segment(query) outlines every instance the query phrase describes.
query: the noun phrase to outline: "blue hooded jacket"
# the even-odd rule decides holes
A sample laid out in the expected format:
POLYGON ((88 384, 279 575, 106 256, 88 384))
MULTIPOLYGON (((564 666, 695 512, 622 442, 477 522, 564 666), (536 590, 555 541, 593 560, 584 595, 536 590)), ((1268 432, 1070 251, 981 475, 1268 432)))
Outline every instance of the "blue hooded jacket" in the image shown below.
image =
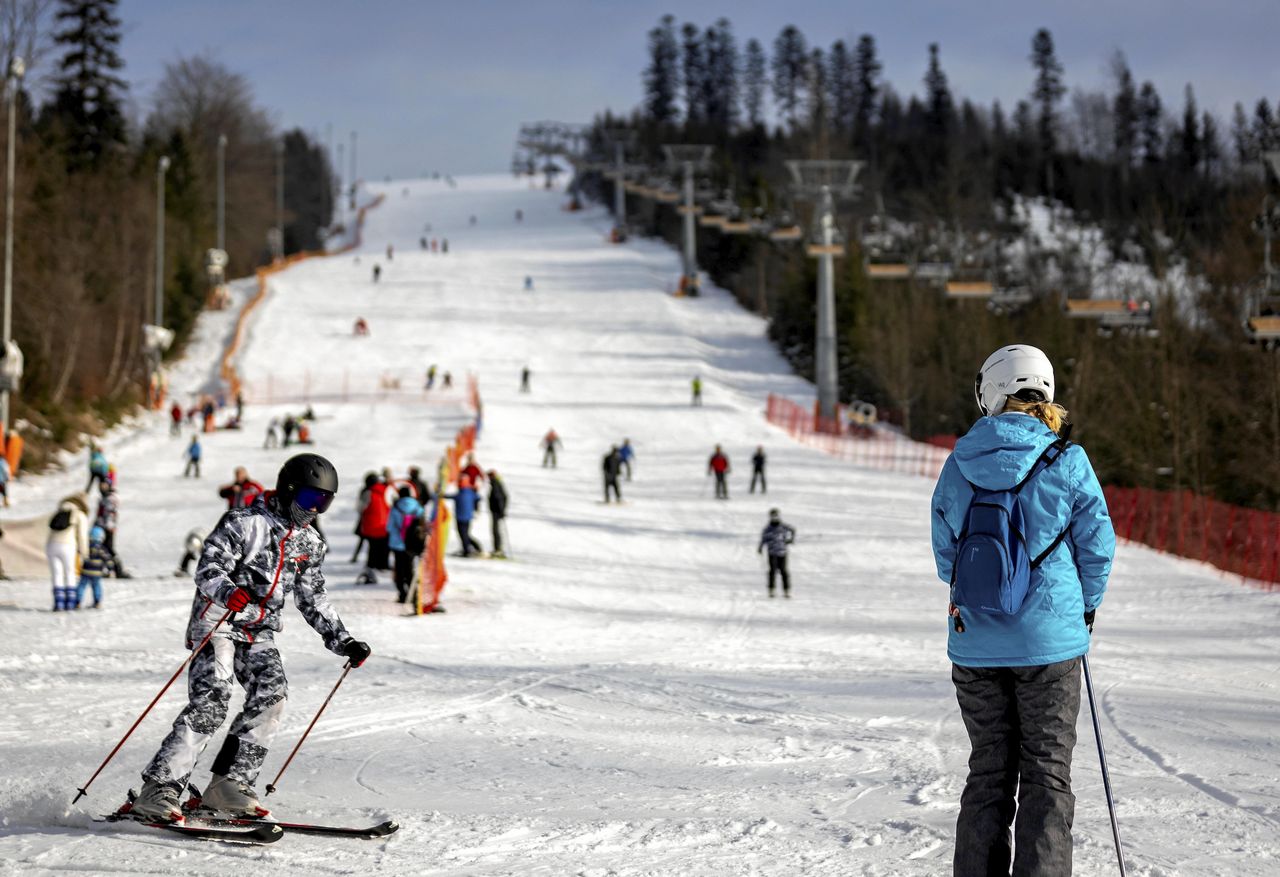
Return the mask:
MULTIPOLYGON (((1115 536, 1102 490, 1084 449, 1072 444, 1064 455, 1026 484, 1019 495, 1025 521, 1027 546, 1032 557, 1041 553, 1064 529, 1069 535, 1031 574, 1031 589, 1017 616, 992 615, 961 609, 965 633, 957 633, 949 622, 948 656, 957 665, 973 667, 1043 665, 1066 660, 1088 653, 1089 637, 1082 613, 1096 609, 1103 598, 1115 550, 1115 536)), ((980 418, 958 443, 943 468, 932 498, 932 544, 939 577, 949 584, 967 509, 974 494, 971 484, 994 490, 1011 489, 1029 472, 1045 449, 1059 439, 1040 419, 1018 412, 980 418)))
POLYGON ((388 535, 388 547, 393 551, 405 551, 404 535, 406 528, 406 519, 412 525, 412 519, 419 517, 423 514, 423 507, 415 497, 408 495, 403 495, 395 502, 389 514, 387 527, 388 535))

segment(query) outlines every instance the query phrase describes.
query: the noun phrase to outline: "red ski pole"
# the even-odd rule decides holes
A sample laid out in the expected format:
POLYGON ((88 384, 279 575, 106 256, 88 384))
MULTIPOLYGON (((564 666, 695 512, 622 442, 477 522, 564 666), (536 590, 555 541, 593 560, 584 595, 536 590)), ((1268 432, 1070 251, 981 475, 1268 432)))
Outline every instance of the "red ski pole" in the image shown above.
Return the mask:
POLYGON ((353 666, 349 659, 339 679, 313 718, 275 778, 265 787, 267 796, 271 794, 276 790, 276 785, 279 781, 325 709, 347 676, 353 666))
POLYGON ((195 656, 209 641, 214 633, 233 613, 229 609, 217 622, 196 648, 193 649, 164 686, 124 735, 85 784, 78 789, 78 793, 72 803, 73 805, 82 797, 86 795, 89 787, 121 748, 137 727, 166 692, 195 656))

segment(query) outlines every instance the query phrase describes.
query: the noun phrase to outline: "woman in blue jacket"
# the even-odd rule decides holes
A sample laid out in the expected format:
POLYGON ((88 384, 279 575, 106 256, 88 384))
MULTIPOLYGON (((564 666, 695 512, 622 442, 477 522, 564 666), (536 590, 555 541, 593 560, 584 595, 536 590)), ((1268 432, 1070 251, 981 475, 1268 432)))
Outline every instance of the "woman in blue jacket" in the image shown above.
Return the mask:
MULTIPOLYGON (((1068 444, 1058 460, 1034 473, 1015 496, 1022 513, 1027 555, 1046 557, 1030 573, 1030 588, 1015 614, 992 614, 970 605, 955 591, 949 615, 948 654, 960 709, 973 749, 957 822, 954 875, 1031 874, 1070 875, 1074 800, 1069 779, 1080 700, 1080 658, 1088 651, 1093 618, 1105 590, 1115 548, 1114 533, 1099 483, 1083 448, 1068 444)), ((1024 481, 1050 447, 1059 442, 1067 411, 1055 403, 1053 367, 1043 352, 1026 344, 996 350, 984 363, 974 389, 983 415, 957 444, 941 473, 932 498, 932 542, 939 578, 952 583, 962 533, 975 489, 1006 491, 1024 481)))

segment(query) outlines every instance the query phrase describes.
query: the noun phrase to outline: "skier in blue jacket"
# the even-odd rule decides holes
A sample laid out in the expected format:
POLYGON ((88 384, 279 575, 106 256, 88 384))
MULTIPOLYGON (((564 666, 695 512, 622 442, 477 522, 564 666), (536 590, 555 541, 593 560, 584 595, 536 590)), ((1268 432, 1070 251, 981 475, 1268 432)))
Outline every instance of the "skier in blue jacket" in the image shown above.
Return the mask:
MULTIPOLYGON (((1073 803, 1069 773, 1080 701, 1081 656, 1088 652, 1094 616, 1105 590, 1115 548, 1114 532, 1099 483, 1083 447, 1068 444, 1060 459, 1036 473, 1016 495, 1024 517, 1026 552, 1032 558, 1049 549, 1044 561, 1031 571, 1028 594, 1016 614, 989 614, 952 603, 949 612, 948 654, 960 709, 973 748, 957 821, 954 875, 1021 874, 1071 874, 1073 803)), ((940 476, 932 498, 932 542, 939 578, 951 583, 974 486, 989 490, 1010 490, 1027 476, 1047 449, 1058 441, 1068 413, 1054 402, 1054 369, 1043 352, 1027 344, 998 349, 983 365, 974 392, 983 415, 957 443, 940 476)))
POLYGON ((421 552, 421 547, 416 544, 412 531, 424 513, 424 507, 413 495, 407 492, 397 499, 389 514, 387 529, 388 533, 388 545, 394 556, 394 569, 393 578, 397 589, 399 602, 404 603, 408 596, 412 583, 416 558, 421 552))

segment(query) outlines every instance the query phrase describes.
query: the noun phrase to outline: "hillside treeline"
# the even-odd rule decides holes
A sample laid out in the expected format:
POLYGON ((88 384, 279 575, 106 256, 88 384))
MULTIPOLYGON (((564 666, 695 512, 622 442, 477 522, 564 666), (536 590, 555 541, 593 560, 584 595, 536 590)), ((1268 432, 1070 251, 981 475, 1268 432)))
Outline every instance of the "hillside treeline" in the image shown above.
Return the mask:
MULTIPOLYGON (((178 337, 169 357, 178 350, 209 295, 204 253, 216 244, 216 159, 219 137, 225 137, 226 247, 230 277, 245 275, 271 258, 266 234, 276 223, 276 149, 284 146, 286 252, 319 246, 319 232, 331 222, 334 192, 326 152, 301 130, 282 134, 256 102, 249 82, 208 54, 179 57, 168 64, 151 94, 131 96, 122 77, 121 27, 116 0, 7 0, 0 9, 0 51, 6 68, 16 55, 26 60, 26 75, 3 95, 5 119, 12 99, 17 113, 13 333, 25 355, 25 377, 14 399, 14 418, 28 441, 27 467, 39 467, 49 448, 100 427, 143 399, 148 373, 142 350, 142 325, 154 321, 158 161, 169 158, 165 186, 164 322, 178 337)), ((7 137, 0 127, 0 149, 7 149, 7 137)))
MULTIPOLYGON (((1072 89, 1047 30, 1032 34, 1027 45, 1027 97, 1011 107, 978 105, 952 90, 940 44, 921 46, 920 94, 902 95, 886 82, 873 35, 816 46, 795 27, 784 28, 768 46, 754 38, 740 44, 725 18, 705 28, 667 17, 649 32, 644 105, 626 117, 604 112, 595 122, 592 142, 604 157, 606 129, 631 128, 637 141, 628 158, 665 174, 660 144, 690 142, 715 146, 704 187, 729 192, 745 214, 775 219, 789 212, 808 225, 810 206, 792 200, 784 160, 797 157, 863 160, 858 198, 837 206, 848 252, 837 264, 837 312, 842 396, 869 401, 916 437, 963 433, 974 419, 973 378, 984 357, 998 345, 1022 340, 1044 347, 1058 365, 1059 398, 1072 412, 1076 438, 1086 444, 1104 481, 1207 493, 1229 501, 1273 509, 1280 503, 1280 359, 1248 340, 1244 318, 1269 304, 1259 284, 1262 240, 1251 228, 1268 185, 1259 163, 1264 150, 1280 148, 1280 108, 1261 98, 1249 108, 1240 103, 1227 123, 1197 106, 1191 83, 1173 107, 1117 53, 1109 92, 1072 89), (937 257, 962 265, 977 252, 1022 252, 1019 281, 1035 292, 1030 304, 1000 316, 978 302, 949 300, 933 285, 908 281, 871 283, 866 276, 863 242, 869 230, 896 226, 941 250, 937 257), (1081 252, 1036 250, 1014 216, 1028 203, 1055 206, 1056 214, 1099 231, 1110 250, 1140 264, 1156 282, 1153 332, 1098 334, 1096 321, 1065 318, 1063 297, 1126 297, 1124 288, 1099 289, 1081 252), (1199 285, 1164 283, 1175 267, 1203 279, 1199 285)), ((769 319, 769 333, 800 374, 812 377, 816 267, 799 245, 699 229, 699 265, 718 283, 769 319)), ((680 219, 670 206, 631 197, 631 229, 679 243, 680 219)), ((583 183, 607 204, 612 204, 610 180, 591 173, 583 183)))

